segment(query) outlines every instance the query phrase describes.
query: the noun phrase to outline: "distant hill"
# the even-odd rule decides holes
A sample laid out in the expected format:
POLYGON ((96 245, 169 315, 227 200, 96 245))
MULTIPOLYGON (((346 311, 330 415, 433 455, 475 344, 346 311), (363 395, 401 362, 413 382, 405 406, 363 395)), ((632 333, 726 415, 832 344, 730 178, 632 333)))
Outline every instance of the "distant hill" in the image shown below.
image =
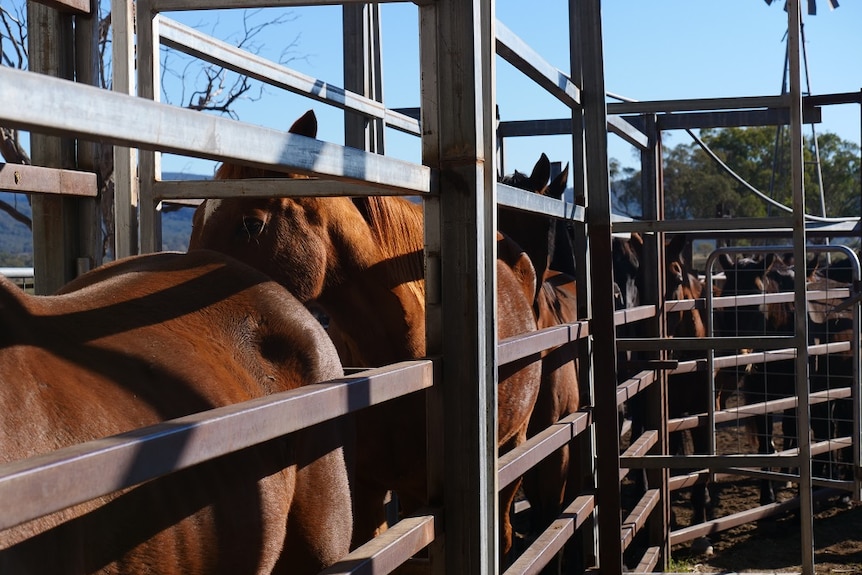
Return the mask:
MULTIPOLYGON (((0 266, 19 267, 29 267, 33 265, 33 241, 31 231, 23 224, 17 221, 4 211, 0 210, 0 266)), ((183 251, 187 249, 194 209, 189 206, 174 210, 162 212, 163 250, 183 251)), ((0 200, 14 207, 28 217, 32 216, 31 208, 26 195, 0 191, 0 200)), ((173 180, 208 179, 208 176, 173 173, 165 173, 162 178, 173 180)))

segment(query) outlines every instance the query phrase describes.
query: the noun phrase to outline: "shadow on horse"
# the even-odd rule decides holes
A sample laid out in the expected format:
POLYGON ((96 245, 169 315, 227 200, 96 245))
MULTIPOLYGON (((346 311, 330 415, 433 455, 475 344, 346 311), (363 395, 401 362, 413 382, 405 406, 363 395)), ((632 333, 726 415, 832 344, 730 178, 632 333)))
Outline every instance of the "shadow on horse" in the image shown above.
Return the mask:
MULTIPOLYGON (((0 276, 0 402, 0 462, 7 463, 184 416, 339 377, 343 374, 336 351, 317 322, 289 292, 258 271, 216 252, 200 251, 193 254, 158 254, 118 260, 79 277, 53 296, 31 296, 0 276)), ((338 422, 328 422, 0 531, 0 573, 138 574, 316 573, 348 553, 352 527, 350 493, 342 445, 345 439, 338 422)), ((167 461, 182 459, 185 445, 161 454, 167 461)))

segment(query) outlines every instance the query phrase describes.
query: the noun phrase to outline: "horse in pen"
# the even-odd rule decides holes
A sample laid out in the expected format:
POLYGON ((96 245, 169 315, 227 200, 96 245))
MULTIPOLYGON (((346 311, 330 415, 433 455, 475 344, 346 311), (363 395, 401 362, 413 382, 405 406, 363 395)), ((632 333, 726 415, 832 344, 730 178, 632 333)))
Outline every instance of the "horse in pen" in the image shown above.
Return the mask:
MULTIPOLYGON (((164 253, 118 260, 79 277, 54 296, 31 296, 0 277, 0 399, 4 408, 0 424, 0 473, 7 474, 21 460, 166 421, 341 377, 342 369, 336 351, 318 322, 287 291, 261 273, 220 253, 200 251, 190 254, 164 253)), ((0 572, 59 574, 159 574, 316 573, 348 553, 352 526, 352 510, 340 422, 322 423, 182 470, 0 531, 0 572)), ((170 462, 186 457, 187 442, 177 440, 175 448, 159 455, 170 462)), ((92 469, 93 474, 132 476, 141 471, 134 462, 129 469, 92 469)), ((4 501, 7 511, 15 508, 15 501, 4 501)))
MULTIPOLYGON (((355 197, 236 198, 206 201, 196 210, 189 250, 207 248, 225 252, 261 270, 289 289, 300 301, 321 306, 330 319, 329 329, 343 360, 367 368, 425 356, 424 216, 422 206, 396 196, 355 197)), ((395 490, 405 514, 427 503, 425 395, 411 394, 357 413, 357 446, 354 545, 364 543, 385 529, 384 503, 387 491, 395 490)), ((531 305, 536 289, 535 271, 521 248, 504 235, 497 234, 498 335, 500 339, 536 331, 536 322, 531 305)), ((501 454, 523 442, 539 388, 541 367, 538 358, 530 357, 499 367, 497 448, 501 454)), ((508 553, 512 536, 509 511, 519 485, 517 481, 500 491, 501 553, 508 553)), ((276 178, 291 177, 283 173, 223 163, 216 178, 276 178)), ((317 121, 310 110, 292 125, 290 132, 311 138, 316 137, 317 121)))
MULTIPOLYGON (((557 218, 500 207, 498 211, 499 229, 525 249, 537 273, 537 289, 533 304, 539 329, 577 323, 578 317, 573 246, 564 223, 557 218)), ((565 445, 538 463, 525 474, 523 481, 524 493, 530 504, 530 535, 536 535, 548 528, 580 491, 582 484, 578 472, 577 455, 570 445, 565 445)), ((573 342, 544 351, 542 355, 542 382, 528 428, 528 437, 532 437, 581 409, 581 398, 577 370, 577 351, 573 342)), ((501 183, 559 200, 565 190, 568 177, 568 166, 550 181, 550 161, 543 153, 528 176, 518 171, 501 179, 501 183)), ((574 569, 575 561, 569 549, 567 570, 574 569)))

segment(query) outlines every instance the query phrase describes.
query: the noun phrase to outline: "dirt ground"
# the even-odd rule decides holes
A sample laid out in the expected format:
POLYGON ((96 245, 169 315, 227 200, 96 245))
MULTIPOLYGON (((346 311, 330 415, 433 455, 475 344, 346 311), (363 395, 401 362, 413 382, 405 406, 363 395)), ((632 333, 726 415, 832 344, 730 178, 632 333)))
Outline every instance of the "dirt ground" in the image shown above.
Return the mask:
MULTIPOLYGON (((694 551, 690 543, 672 548, 673 571, 706 573, 747 572, 801 572, 801 543, 798 517, 791 513, 785 516, 772 518, 734 528, 711 536, 712 554, 694 551)), ((833 497, 816 503, 814 524, 815 567, 817 575, 847 574, 862 575, 862 503, 839 497, 833 497)), ((719 482, 719 504, 715 515, 719 517, 757 507, 759 500, 759 480, 734 476, 719 482)), ((726 453, 750 453, 749 436, 742 428, 734 426, 719 430, 717 437, 717 450, 726 453)), ((689 490, 672 493, 672 508, 676 526, 687 526, 690 522, 689 490)), ((788 486, 775 493, 779 501, 791 500, 796 494, 795 487, 788 486)), ((631 486, 625 482, 623 486, 624 491, 631 486)), ((775 430, 780 433, 780 423, 775 430)))
MULTIPOLYGON (((801 572, 799 526, 796 517, 788 516, 745 525, 712 536, 713 554, 693 553, 690 545, 678 545, 672 550, 674 570, 707 573, 740 572, 801 572)), ((837 574, 862 574, 862 503, 846 503, 836 497, 819 504, 814 520, 815 570, 818 575, 837 574)), ((719 515, 724 515, 756 506, 759 498, 757 482, 752 479, 723 484, 719 515)), ((687 509, 687 494, 676 495, 674 508, 679 518, 687 509)), ((784 490, 777 495, 783 500, 794 496, 793 490, 784 490)))

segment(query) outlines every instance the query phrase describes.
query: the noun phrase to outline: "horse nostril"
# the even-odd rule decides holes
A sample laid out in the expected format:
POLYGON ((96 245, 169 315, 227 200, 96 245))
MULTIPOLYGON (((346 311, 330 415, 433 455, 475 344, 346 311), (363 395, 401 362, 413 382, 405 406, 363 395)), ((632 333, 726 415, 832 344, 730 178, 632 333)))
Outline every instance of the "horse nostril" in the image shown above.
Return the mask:
POLYGON ((257 236, 261 234, 264 228, 264 222, 260 219, 256 217, 248 216, 243 218, 243 228, 250 237, 257 236))

